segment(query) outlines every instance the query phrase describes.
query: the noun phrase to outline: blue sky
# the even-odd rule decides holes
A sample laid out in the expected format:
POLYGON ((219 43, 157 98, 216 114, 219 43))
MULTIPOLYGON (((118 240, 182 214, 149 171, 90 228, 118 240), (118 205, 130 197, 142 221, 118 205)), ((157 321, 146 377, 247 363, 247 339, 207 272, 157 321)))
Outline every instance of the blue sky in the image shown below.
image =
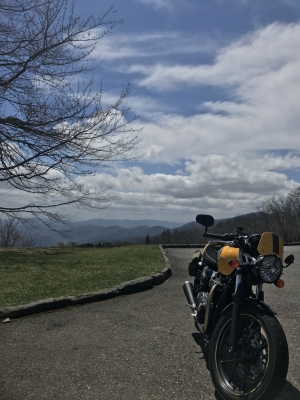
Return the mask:
MULTIPOLYGON (((115 196, 110 207, 93 214, 76 210, 78 218, 160 219, 181 222, 193 221, 197 213, 210 213, 217 219, 255 211, 267 197, 286 193, 300 184, 300 114, 299 110, 300 90, 300 0, 115 0, 115 19, 124 19, 124 24, 116 25, 111 34, 101 40, 94 52, 101 62, 94 75, 95 88, 102 82, 103 100, 108 102, 117 97, 123 86, 130 82, 132 91, 126 102, 140 118, 132 125, 136 128, 143 127, 138 152, 146 155, 136 163, 115 164, 112 169, 99 171, 88 183, 112 188, 111 193, 115 196)), ((102 15, 113 3, 107 0, 78 0, 76 10, 82 17, 102 15)))
MULTIPOLYGON (((99 171, 88 183, 112 188, 111 193, 115 196, 110 207, 95 214, 76 211, 78 218, 149 218, 183 222, 192 221, 198 212, 212 213, 217 219, 254 211, 268 197, 286 193, 300 184, 300 115, 299 111, 300 89, 300 2, 295 0, 130 0, 114 1, 115 19, 125 19, 123 24, 116 25, 111 34, 100 40, 95 52, 101 63, 94 76, 95 85, 103 84, 103 100, 109 102, 119 94, 122 87, 130 81, 132 91, 126 102, 140 118, 133 124, 136 129, 142 127, 138 151, 146 155, 136 163, 115 164, 112 169, 99 171)), ((101 16, 113 3, 107 0, 77 0, 77 12, 85 17, 91 14, 101 16)))

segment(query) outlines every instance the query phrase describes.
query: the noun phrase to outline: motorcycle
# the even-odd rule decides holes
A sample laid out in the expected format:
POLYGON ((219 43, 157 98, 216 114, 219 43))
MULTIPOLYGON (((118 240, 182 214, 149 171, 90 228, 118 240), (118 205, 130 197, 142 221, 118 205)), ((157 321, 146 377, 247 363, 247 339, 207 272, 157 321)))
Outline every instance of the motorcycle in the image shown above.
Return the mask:
POLYGON ((273 284, 279 288, 284 287, 284 282, 281 278, 284 269, 294 262, 294 256, 290 255, 283 261, 283 240, 276 233, 265 232, 261 235, 256 234, 250 235, 244 233, 242 227, 237 227, 235 234, 216 234, 208 233, 208 228, 214 224, 214 217, 201 214, 196 217, 196 221, 205 227, 203 237, 214 239, 207 244, 202 252, 198 252, 197 262, 190 263, 189 274, 194 277, 194 283, 186 281, 183 286, 184 292, 198 331, 204 335, 209 344, 208 366, 215 389, 224 400, 246 399, 251 400, 275 400, 284 384, 288 370, 289 359, 288 346, 284 331, 276 317, 276 313, 264 302, 263 284, 273 284))

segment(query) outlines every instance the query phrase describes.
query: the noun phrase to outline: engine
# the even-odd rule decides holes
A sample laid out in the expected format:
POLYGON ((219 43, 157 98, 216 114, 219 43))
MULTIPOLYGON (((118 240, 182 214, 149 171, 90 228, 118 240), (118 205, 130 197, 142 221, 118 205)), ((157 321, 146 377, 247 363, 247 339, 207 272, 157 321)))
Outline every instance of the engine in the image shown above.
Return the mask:
POLYGON ((198 324, 204 324, 207 302, 210 290, 215 283, 219 283, 220 281, 219 276, 220 278, 220 273, 212 270, 207 267, 205 267, 202 272, 200 282, 200 290, 196 298, 197 320, 198 324))
POLYGON ((206 267, 203 268, 200 278, 199 287, 200 291, 202 291, 209 292, 209 291, 214 283, 219 283, 219 279, 220 273, 213 270, 206 266, 206 267))
POLYGON ((207 304, 208 294, 207 292, 199 292, 199 293, 196 300, 197 318, 197 322, 200 324, 204 324, 206 307, 207 304))

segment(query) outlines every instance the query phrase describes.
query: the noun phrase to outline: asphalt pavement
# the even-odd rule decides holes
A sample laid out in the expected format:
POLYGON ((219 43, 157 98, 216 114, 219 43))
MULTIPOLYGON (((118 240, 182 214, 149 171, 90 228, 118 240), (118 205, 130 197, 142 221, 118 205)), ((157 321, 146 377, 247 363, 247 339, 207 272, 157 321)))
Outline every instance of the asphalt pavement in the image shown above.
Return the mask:
MULTIPOLYGON (((94 400, 155 400, 162 399, 217 400, 206 364, 206 347, 202 336, 195 330, 193 321, 186 303, 182 287, 183 282, 188 279, 187 265, 195 249, 165 249, 173 270, 173 276, 161 285, 151 290, 127 296, 123 296, 104 301, 14 320, 9 323, 0 325, 0 400, 75 400, 79 399, 94 400)), ((290 351, 290 364, 286 385, 277 400, 300 400, 300 310, 299 303, 300 261, 300 246, 285 248, 285 255, 293 253, 297 261, 284 272, 285 287, 279 290, 273 285, 265 285, 266 301, 277 312, 286 334, 290 351)))

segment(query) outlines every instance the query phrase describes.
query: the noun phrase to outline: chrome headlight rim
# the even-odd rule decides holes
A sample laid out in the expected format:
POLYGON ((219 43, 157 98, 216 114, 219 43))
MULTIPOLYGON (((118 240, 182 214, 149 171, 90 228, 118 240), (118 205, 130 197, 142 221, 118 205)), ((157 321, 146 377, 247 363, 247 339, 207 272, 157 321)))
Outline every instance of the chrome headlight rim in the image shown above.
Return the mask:
POLYGON ((261 282, 270 284, 272 283, 276 283, 282 274, 283 268, 282 262, 280 258, 277 254, 272 253, 262 256, 258 261, 257 268, 257 272, 258 276, 261 281, 261 282))

